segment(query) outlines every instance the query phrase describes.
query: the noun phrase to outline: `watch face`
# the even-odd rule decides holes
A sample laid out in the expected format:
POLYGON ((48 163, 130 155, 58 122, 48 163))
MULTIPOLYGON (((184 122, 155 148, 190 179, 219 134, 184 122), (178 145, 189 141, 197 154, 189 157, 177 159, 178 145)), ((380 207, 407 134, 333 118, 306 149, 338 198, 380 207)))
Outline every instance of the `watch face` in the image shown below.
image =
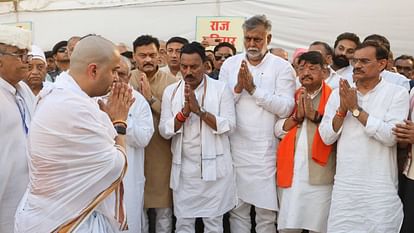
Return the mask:
POLYGON ((360 113, 359 109, 356 109, 352 111, 352 115, 355 117, 357 117, 361 114, 360 113))

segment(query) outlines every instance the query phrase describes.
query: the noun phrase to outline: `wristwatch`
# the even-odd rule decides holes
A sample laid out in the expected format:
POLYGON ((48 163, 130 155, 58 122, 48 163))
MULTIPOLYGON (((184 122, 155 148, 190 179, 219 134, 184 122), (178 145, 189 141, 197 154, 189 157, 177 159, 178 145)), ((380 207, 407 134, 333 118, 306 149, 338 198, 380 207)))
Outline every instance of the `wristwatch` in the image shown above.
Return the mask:
POLYGON ((359 114, 364 110, 360 107, 356 107, 358 108, 352 110, 352 116, 356 118, 357 118, 361 115, 359 114))
POLYGON ((116 131, 119 135, 126 135, 126 127, 125 127, 121 125, 115 125, 114 127, 116 131))

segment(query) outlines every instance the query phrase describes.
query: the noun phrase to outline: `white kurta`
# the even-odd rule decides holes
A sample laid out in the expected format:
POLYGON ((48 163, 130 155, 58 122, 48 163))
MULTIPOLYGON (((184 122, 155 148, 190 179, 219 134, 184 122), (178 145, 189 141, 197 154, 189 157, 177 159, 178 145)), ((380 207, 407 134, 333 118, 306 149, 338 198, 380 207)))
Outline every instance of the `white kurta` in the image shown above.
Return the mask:
POLYGON ((325 79, 325 83, 329 85, 332 89, 332 90, 338 88, 339 86, 339 82, 341 78, 344 78, 340 75, 330 67, 329 66, 329 71, 330 71, 329 75, 327 79, 325 79))
MULTIPOLYGON (((295 75, 292 66, 285 60, 269 53, 267 53, 260 64, 253 66, 248 63, 248 67, 254 79, 256 90, 253 95, 248 94, 245 90, 240 94, 233 93, 235 98, 236 106, 236 131, 230 136, 233 159, 236 172, 236 181, 239 198, 245 202, 261 208, 272 210, 278 210, 278 206, 275 181, 276 167, 276 149, 278 142, 274 134, 274 125, 279 118, 287 117, 291 112, 294 106, 295 80, 295 75)), ((236 83, 240 67, 242 60, 246 60, 246 54, 242 53, 228 58, 224 63, 220 71, 219 79, 227 83, 229 87, 233 90, 236 83)))
MULTIPOLYGON (((117 134, 107 114, 101 111, 97 103, 84 92, 80 88, 70 75, 62 73, 50 89, 43 89, 39 95, 40 99, 36 107, 29 134, 29 184, 26 192, 16 212, 15 233, 37 232, 51 232, 59 226, 78 216, 100 193, 107 189, 117 180, 122 179, 126 161, 123 153, 115 147, 114 139, 117 134)), ((119 227, 116 218, 116 204, 115 193, 113 192, 94 208, 94 213, 82 223, 89 225, 94 223, 93 218, 97 213, 99 222, 96 226, 105 225, 108 233, 117 232, 119 227)), ((78 232, 80 233, 89 228, 81 225, 78 232)))
POLYGON ((386 81, 401 86, 405 88, 409 91, 410 89, 409 79, 408 79, 404 76, 398 73, 392 72, 385 70, 381 72, 380 76, 386 81))
POLYGON ((353 66, 351 65, 349 65, 340 69, 336 70, 336 73, 341 76, 348 81, 348 83, 352 86, 356 86, 354 85, 353 84, 353 66))
POLYGON ((137 91, 133 90, 133 94, 135 98, 135 101, 130 109, 127 121, 128 125, 126 137, 126 142, 127 146, 126 148, 128 163, 128 169, 124 178, 125 200, 125 204, 127 213, 129 230, 124 232, 129 232, 134 233, 141 232, 141 221, 143 209, 143 200, 145 180, 144 173, 144 148, 149 142, 153 134, 154 130, 152 115, 150 107, 145 98, 137 91))
POLYGON ((14 226, 14 214, 17 208, 18 204, 24 193, 29 181, 27 161, 28 154, 26 133, 23 123, 22 116, 25 116, 25 122, 27 127, 29 127, 32 111, 34 101, 34 97, 29 87, 23 82, 19 82, 15 87, 10 84, 0 77, 0 128, 3 132, 0 136, 0 226, 0 232, 13 232, 14 226), (21 111, 19 108, 16 97, 16 94, 20 96, 21 111))
MULTIPOLYGON (((298 130, 298 138, 295 149, 294 160, 294 173, 291 188, 278 188, 280 210, 278 214, 278 229, 305 229, 317 232, 326 232, 328 215, 330 206, 332 189, 332 185, 313 185, 309 184, 309 171, 308 148, 307 121, 306 119, 298 130)), ((278 136, 287 133, 283 131, 283 126, 285 119, 277 121, 275 134, 278 136)))
MULTIPOLYGON (((174 213, 177 218, 214 217, 222 215, 233 208, 237 203, 234 175, 229 140, 229 133, 235 128, 235 116, 233 96, 225 83, 204 76, 207 82, 204 109, 216 117, 217 130, 213 130, 204 122, 200 125, 200 118, 192 112, 182 128, 174 133, 174 119, 177 113, 182 110, 184 99, 184 82, 174 83, 166 88, 163 96, 160 126, 160 132, 162 136, 168 139, 172 137, 173 167, 171 173, 171 185, 173 192, 174 213)), ((194 92, 201 106, 204 93, 204 80, 194 92)))
POLYGON ((333 131, 332 122, 340 101, 338 89, 334 90, 329 99, 326 107, 325 114, 319 128, 321 137, 326 144, 331 144, 337 141, 337 165, 328 224, 328 233, 373 232, 398 232, 403 218, 402 205, 397 193, 398 187, 396 152, 396 140, 392 130, 396 123, 400 123, 408 116, 409 99, 407 90, 399 86, 381 80, 379 84, 372 90, 364 95, 358 93, 358 103, 369 115, 365 128, 349 111, 342 126, 337 133, 333 131))

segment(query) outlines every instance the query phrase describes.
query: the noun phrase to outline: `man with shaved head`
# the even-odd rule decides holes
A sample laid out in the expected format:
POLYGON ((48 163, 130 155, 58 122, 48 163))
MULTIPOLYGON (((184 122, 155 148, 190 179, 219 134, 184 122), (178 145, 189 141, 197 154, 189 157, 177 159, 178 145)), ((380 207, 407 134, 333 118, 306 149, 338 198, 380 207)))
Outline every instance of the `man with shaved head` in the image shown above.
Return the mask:
POLYGON ((85 232, 114 233, 127 228, 123 196, 124 191, 122 181, 126 171, 125 134, 126 136, 128 110, 134 101, 131 90, 127 85, 118 81, 117 71, 120 66, 120 55, 113 43, 99 36, 89 36, 80 40, 73 51, 71 58, 70 71, 62 74, 55 84, 44 88, 39 94, 39 100, 35 108, 36 114, 32 121, 29 138, 30 144, 28 162, 29 168, 29 185, 16 213, 15 232, 85 232), (106 103, 95 101, 94 97, 106 95, 110 91, 106 103))

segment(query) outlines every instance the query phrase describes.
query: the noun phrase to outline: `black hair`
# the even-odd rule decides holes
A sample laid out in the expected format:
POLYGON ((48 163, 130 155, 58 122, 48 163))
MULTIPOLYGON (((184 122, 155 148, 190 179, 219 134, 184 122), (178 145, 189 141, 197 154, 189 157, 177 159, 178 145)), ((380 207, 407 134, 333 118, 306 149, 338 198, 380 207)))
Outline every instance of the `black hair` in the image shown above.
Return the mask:
POLYGON ((234 45, 230 43, 226 42, 223 42, 219 43, 219 44, 215 46, 213 53, 214 51, 214 53, 218 51, 219 48, 223 47, 227 47, 231 49, 233 53, 234 56, 236 53, 236 49, 234 45))
POLYGON ((315 41, 311 43, 310 46, 314 46, 319 45, 323 46, 327 55, 329 55, 333 56, 334 54, 333 50, 329 44, 325 42, 319 41, 315 41))
POLYGON ((205 54, 205 48, 198 42, 191 42, 191 43, 184 45, 181 49, 181 56, 184 54, 192 54, 196 53, 199 55, 203 62, 207 61, 207 57, 205 54))
POLYGON ((166 42, 166 46, 168 46, 168 44, 173 43, 179 43, 184 45, 189 43, 189 42, 186 38, 180 37, 172 37, 166 42))
POLYGON ((321 53, 317 51, 310 51, 302 54, 298 57, 298 64, 299 64, 303 61, 307 62, 311 64, 319 65, 322 67, 326 66, 325 65, 325 62, 323 57, 321 53))
POLYGON ((390 44, 389 40, 385 37, 381 35, 377 34, 373 34, 368 36, 364 39, 364 42, 369 40, 378 42, 378 43, 382 45, 390 51, 390 44))
POLYGON ((375 55, 377 60, 381 60, 383 59, 388 60, 389 55, 389 51, 385 46, 381 44, 376 41, 371 40, 367 40, 365 41, 356 47, 355 51, 365 48, 370 47, 374 47, 376 51, 376 53, 375 55))
POLYGON ((347 32, 340 34, 336 39, 334 44, 334 48, 336 48, 340 40, 346 40, 344 39, 352 41, 358 46, 361 42, 360 41, 360 38, 354 33, 347 32))
POLYGON ((157 38, 150 35, 141 35, 143 36, 139 36, 133 43, 133 51, 135 52, 137 47, 145 46, 146 45, 155 44, 157 51, 159 50, 160 46, 159 40, 157 38))

